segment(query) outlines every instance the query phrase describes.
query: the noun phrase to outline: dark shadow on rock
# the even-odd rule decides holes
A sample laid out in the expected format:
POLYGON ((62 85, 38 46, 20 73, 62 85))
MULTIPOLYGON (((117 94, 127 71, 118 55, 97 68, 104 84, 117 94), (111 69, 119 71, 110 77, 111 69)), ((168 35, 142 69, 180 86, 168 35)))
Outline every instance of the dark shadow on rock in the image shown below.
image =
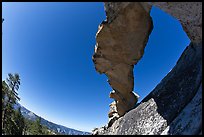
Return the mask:
POLYGON ((116 135, 146 135, 151 134, 155 135, 166 134, 170 135, 195 134, 202 134, 201 130, 202 128, 202 110, 201 106, 202 98, 200 94, 202 94, 202 42, 200 43, 191 43, 184 51, 174 67, 149 94, 133 109, 126 113, 124 116, 113 122, 112 126, 105 129, 98 130, 98 134, 107 135, 113 134, 116 135), (178 127, 182 125, 185 127, 178 127), (187 112, 189 114, 183 114, 187 112))
MULTIPOLYGON (((161 131, 162 132, 178 115, 189 102, 190 102, 197 92, 202 82, 202 41, 201 43, 195 44, 192 43, 185 49, 174 68, 168 73, 149 95, 147 95, 141 102, 141 106, 144 102, 148 102, 151 98, 155 101, 157 108, 157 112, 165 119, 167 123, 166 124, 161 131)), ((173 131, 170 128, 169 131, 173 131)))
MULTIPOLYGON (((198 90, 202 83, 202 43, 195 44, 191 43, 184 51, 174 67, 162 80, 154 89, 150 94, 145 97, 135 108, 128 112, 122 117, 114 122, 112 126, 105 130, 101 130, 100 134, 105 134, 128 135, 145 135, 149 134, 158 135, 163 134, 164 131, 167 131, 164 134, 183 134, 183 132, 177 132, 178 124, 179 119, 177 118, 181 112, 184 113, 184 108, 189 104, 196 94, 198 90), (173 120, 175 124, 171 124, 173 120)), ((193 134, 200 134, 200 121, 198 118, 198 126, 197 124, 198 130, 195 128, 193 134)), ((202 109, 199 109, 199 113, 198 116, 202 118, 201 113, 202 109)), ((198 100, 198 105, 200 105, 198 100)), ((197 121, 192 118, 192 120, 197 121)), ((201 90, 202 93, 202 87, 201 90)), ((202 98, 199 99, 202 100, 202 98)))

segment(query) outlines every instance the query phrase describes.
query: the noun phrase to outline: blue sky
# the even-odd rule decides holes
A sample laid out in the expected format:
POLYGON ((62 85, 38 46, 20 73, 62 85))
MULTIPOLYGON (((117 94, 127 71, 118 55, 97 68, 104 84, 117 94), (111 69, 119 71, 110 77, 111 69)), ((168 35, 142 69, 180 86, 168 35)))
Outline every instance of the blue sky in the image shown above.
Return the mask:
MULTIPOLYGON (((95 127, 99 127, 105 125, 108 120, 109 105, 113 100, 109 98, 109 92, 112 90, 107 81, 107 77, 96 72, 92 60, 92 56, 94 52, 94 47, 96 42, 95 37, 99 24, 106 18, 104 10, 103 3, 97 2, 76 3, 72 2, 44 3, 21 2, 15 3, 11 2, 7 3, 2 3, 2 15, 5 20, 2 27, 3 31, 2 54, 2 81, 6 78, 8 73, 19 73, 21 80, 21 85, 19 91, 19 95, 21 99, 20 103, 28 109, 40 116, 52 122, 76 129, 86 131, 90 131, 95 127)), ((157 8, 153 7, 151 14, 154 24, 154 28, 151 34, 143 57, 134 69, 135 84, 134 89, 140 96, 139 102, 150 92, 173 67, 183 51, 190 41, 181 26, 179 22, 167 14, 157 8)))

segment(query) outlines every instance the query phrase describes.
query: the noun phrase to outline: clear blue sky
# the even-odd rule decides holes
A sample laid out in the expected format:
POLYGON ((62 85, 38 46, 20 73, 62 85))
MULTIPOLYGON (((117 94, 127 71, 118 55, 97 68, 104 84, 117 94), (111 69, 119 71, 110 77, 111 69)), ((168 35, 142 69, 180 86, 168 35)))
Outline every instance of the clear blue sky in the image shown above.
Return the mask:
MULTIPOLYGON (((33 3, 29 2, 7 3, 2 4, 3 11, 2 15, 5 20, 3 24, 2 64, 2 81, 6 78, 8 73, 20 73, 21 85, 19 91, 19 95, 21 99, 20 103, 28 109, 40 116, 55 123, 80 130, 86 131, 90 131, 95 127, 99 127, 105 125, 108 120, 109 105, 113 100, 109 98, 109 92, 112 90, 107 81, 107 77, 96 72, 92 60, 92 56, 94 51, 94 47, 96 42, 95 37, 99 24, 106 18, 102 2, 92 3, 88 2, 84 3, 72 3, 68 2, 50 3, 37 2, 33 3)), ((140 96, 139 102, 153 89, 170 70, 173 67, 183 51, 190 41, 184 32, 179 22, 167 14, 157 8, 153 8, 151 14, 154 24, 154 28, 152 32, 148 43, 145 49, 145 54, 139 63, 135 66, 134 70, 135 84, 134 89, 140 96)))

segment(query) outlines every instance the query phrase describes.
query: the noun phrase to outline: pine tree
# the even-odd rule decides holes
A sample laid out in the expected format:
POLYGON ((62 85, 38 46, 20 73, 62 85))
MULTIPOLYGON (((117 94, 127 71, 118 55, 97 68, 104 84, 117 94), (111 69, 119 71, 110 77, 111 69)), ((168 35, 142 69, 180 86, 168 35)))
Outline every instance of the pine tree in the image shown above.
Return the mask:
POLYGON ((4 127, 5 122, 4 118, 5 120, 4 116, 6 116, 4 114, 6 110, 5 108, 6 100, 7 99, 6 96, 7 93, 9 88, 8 87, 8 86, 5 81, 2 81, 2 132, 4 135, 4 131, 5 132, 3 127, 4 127))
POLYGON ((13 117, 14 123, 14 127, 15 131, 11 134, 18 135, 22 135, 23 134, 24 126, 25 128, 24 118, 22 114, 21 115, 21 110, 19 109, 21 109, 19 106, 18 110, 16 110, 13 117))
POLYGON ((29 133, 28 129, 29 131, 29 125, 30 125, 28 120, 25 118, 24 117, 24 122, 23 135, 28 135, 29 133))
POLYGON ((25 118, 23 116, 21 113, 20 107, 16 110, 14 110, 14 104, 16 104, 19 99, 20 101, 20 99, 17 92, 19 88, 20 84, 20 79, 18 74, 14 74, 14 75, 9 73, 7 78, 6 81, 2 81, 2 134, 7 135, 50 135, 57 134, 53 131, 49 130, 46 126, 42 126, 41 123, 41 117, 37 118, 36 121, 32 121, 25 118))
POLYGON ((31 129, 34 122, 26 118, 24 118, 24 123, 25 123, 24 127, 23 131, 24 129, 23 134, 24 135, 32 135, 32 133, 31 129))
POLYGON ((33 135, 42 135, 43 134, 42 130, 41 119, 42 118, 38 117, 35 122, 33 122, 30 128, 30 133, 33 135))
POLYGON ((5 113, 10 115, 6 115, 4 118, 4 121, 1 121, 5 123, 3 123, 4 127, 2 127, 2 133, 8 135, 12 135, 12 133, 14 129, 14 123, 12 119, 12 114, 14 113, 13 106, 10 104, 9 103, 6 107, 4 114, 5 113))
POLYGON ((11 115, 13 112, 13 107, 11 103, 9 103, 10 93, 9 87, 5 81, 2 81, 2 133, 5 134, 9 134, 10 132, 11 126, 12 124, 11 115), (8 114, 10 115, 7 115, 8 114))
POLYGON ((11 103, 16 103, 17 100, 20 100, 19 96, 18 98, 18 93, 15 91, 18 91, 20 84, 20 77, 18 73, 15 73, 14 75, 10 73, 7 75, 9 76, 6 80, 8 85, 10 89, 10 97, 9 95, 11 103))
POLYGON ((36 123, 37 127, 37 131, 39 135, 42 135, 43 134, 42 129, 41 121, 41 117, 39 117, 38 119, 37 117, 36 123))
POLYGON ((13 75, 14 74, 9 73, 7 78, 6 81, 2 81, 2 134, 7 134, 11 135, 16 133, 17 129, 18 131, 15 121, 16 123, 15 115, 15 111, 13 107, 17 100, 21 100, 20 99, 18 96, 17 90, 19 89, 20 81, 19 74, 17 74, 17 73, 13 75))

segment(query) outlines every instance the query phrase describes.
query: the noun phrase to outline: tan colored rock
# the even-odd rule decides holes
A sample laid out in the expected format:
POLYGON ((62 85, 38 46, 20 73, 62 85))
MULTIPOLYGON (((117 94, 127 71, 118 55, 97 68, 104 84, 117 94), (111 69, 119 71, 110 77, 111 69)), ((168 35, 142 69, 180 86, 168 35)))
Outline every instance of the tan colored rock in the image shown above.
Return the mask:
POLYGON ((112 126, 113 123, 120 117, 117 111, 116 102, 117 101, 114 101, 109 105, 110 109, 110 110, 108 114, 109 119, 108 123, 108 127, 112 126))
MULTIPOLYGON (((160 134, 176 116, 178 112, 182 110, 186 103, 190 101, 197 89, 196 85, 200 83, 200 66, 200 58, 202 46, 202 2, 105 2, 105 11, 108 19, 102 23, 99 27, 96 37, 97 42, 95 48, 95 52, 93 56, 96 70, 100 73, 105 73, 108 77, 108 81, 113 89, 109 96, 115 100, 110 105, 108 129, 100 128, 96 134, 160 134), (193 44, 184 51, 188 53, 183 53, 177 64, 174 68, 161 82, 143 101, 136 109, 129 112, 123 117, 122 116, 128 111, 133 108, 138 99, 139 96, 133 92, 134 81, 133 70, 134 65, 140 60, 144 53, 144 49, 146 45, 149 36, 152 30, 152 20, 149 14, 153 4, 177 19, 181 24, 193 44), (182 89, 192 89, 186 92, 182 89), (187 82, 181 82, 182 80, 186 80, 187 77, 187 82), (178 80, 182 84, 176 84, 178 80), (193 72, 189 73, 191 69, 193 72), (190 67, 196 67, 193 69, 190 67), (171 102, 174 102, 173 106, 171 102)), ((193 119, 186 116, 189 121, 195 120, 190 130, 185 118, 183 123, 179 122, 184 113, 180 116, 176 119, 171 127, 182 124, 185 126, 185 130, 180 130, 178 133, 174 128, 165 130, 165 135, 167 130, 171 134, 176 131, 176 133, 184 134, 188 132, 192 134, 203 134, 200 131, 200 122, 195 121, 200 118, 193 119)), ((202 113, 195 113, 200 117, 202 113)), ((200 106, 195 105, 200 111, 200 106)), ((199 102, 201 98, 197 98, 199 102)), ((190 107, 185 110, 189 110, 190 107)))
POLYGON ((142 4, 138 2, 133 3, 120 2, 116 3, 105 3, 106 10, 107 16, 107 20, 102 23, 99 27, 98 31, 96 35, 96 39, 97 43, 95 47, 95 52, 93 56, 93 61, 95 65, 96 70, 100 73, 105 73, 108 77, 108 81, 114 91, 110 93, 110 97, 115 100, 115 104, 110 106, 116 106, 116 111, 109 111, 109 118, 113 117, 113 113, 116 113, 120 116, 124 115, 128 111, 134 107, 138 99, 133 92, 134 84, 133 69, 134 65, 138 62, 144 53, 144 49, 148 40, 150 34, 153 27, 152 20, 149 14, 151 7, 149 4, 142 4), (117 6, 112 6, 111 4, 115 5, 117 6))
POLYGON ((116 100, 116 104, 115 103, 110 105, 113 105, 111 106, 116 105, 117 110, 118 111, 114 111, 116 112, 120 115, 119 116, 123 115, 124 113, 134 107, 136 103, 138 100, 139 96, 132 92, 128 93, 127 93, 124 95, 123 96, 120 92, 116 91, 112 91, 110 94, 110 98, 112 98, 116 100), (122 109, 119 109, 120 108, 122 109))
POLYGON ((116 105, 116 101, 113 102, 109 105, 110 109, 108 116, 111 117, 119 117, 119 115, 117 113, 116 105))

